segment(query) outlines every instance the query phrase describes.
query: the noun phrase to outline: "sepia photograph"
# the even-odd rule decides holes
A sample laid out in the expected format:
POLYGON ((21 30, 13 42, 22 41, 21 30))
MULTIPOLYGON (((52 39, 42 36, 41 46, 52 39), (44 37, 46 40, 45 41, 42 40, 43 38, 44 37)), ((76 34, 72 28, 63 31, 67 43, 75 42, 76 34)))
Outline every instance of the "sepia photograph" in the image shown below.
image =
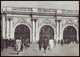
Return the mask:
POLYGON ((1 56, 79 56, 79 1, 1 1, 1 20, 0 18, 1 24, 1 56))

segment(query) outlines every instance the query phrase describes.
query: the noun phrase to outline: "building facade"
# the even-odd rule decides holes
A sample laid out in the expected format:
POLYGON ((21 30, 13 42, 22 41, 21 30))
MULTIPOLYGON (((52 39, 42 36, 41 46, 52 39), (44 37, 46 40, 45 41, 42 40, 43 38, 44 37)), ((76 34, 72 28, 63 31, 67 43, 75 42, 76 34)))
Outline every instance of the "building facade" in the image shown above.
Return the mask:
POLYGON ((5 39, 11 39, 9 38, 14 39, 20 37, 22 37, 24 39, 28 38, 30 42, 36 43, 39 39, 43 39, 45 35, 48 39, 51 38, 52 38, 57 41, 57 42, 62 40, 62 39, 66 41, 69 40, 71 41, 69 42, 75 41, 73 42, 79 41, 79 20, 78 22, 79 18, 79 11, 77 10, 70 10, 60 9, 56 9, 40 8, 32 8, 16 7, 3 7, 1 10, 1 16, 2 20, 1 18, 2 37, 5 39))

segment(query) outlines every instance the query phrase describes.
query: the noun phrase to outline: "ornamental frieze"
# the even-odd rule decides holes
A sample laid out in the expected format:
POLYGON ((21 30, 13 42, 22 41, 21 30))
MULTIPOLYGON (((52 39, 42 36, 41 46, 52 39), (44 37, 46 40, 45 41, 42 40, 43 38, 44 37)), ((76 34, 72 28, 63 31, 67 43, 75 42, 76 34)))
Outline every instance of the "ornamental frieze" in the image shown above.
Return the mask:
POLYGON ((29 25, 31 28, 31 20, 26 18, 15 18, 13 23, 13 27, 14 26, 19 23, 21 23, 29 25))
POLYGON ((19 18, 17 22, 20 23, 26 23, 26 20, 23 18, 19 18))
POLYGON ((56 24, 54 20, 52 19, 39 19, 39 22, 38 26, 41 26, 43 24, 50 24, 54 26, 55 27, 56 27, 55 24, 56 24))
POLYGON ((78 29, 78 20, 76 19, 70 20, 72 19, 65 19, 67 20, 62 20, 62 27, 66 26, 64 25, 70 25, 68 24, 72 25, 75 25, 78 29))

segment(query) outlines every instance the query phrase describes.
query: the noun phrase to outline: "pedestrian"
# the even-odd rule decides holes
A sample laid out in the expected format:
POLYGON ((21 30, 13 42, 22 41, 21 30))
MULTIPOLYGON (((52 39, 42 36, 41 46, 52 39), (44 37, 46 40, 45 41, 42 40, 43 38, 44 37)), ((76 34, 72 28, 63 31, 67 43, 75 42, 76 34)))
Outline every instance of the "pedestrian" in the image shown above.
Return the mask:
POLYGON ((63 46, 63 40, 61 38, 61 46, 63 46))
POLYGON ((20 38, 16 39, 16 49, 19 53, 21 50, 21 46, 22 42, 20 38))
POLYGON ((24 45, 27 50, 27 47, 29 47, 29 42, 28 38, 26 39, 25 40, 24 45))
POLYGON ((48 40, 46 36, 45 36, 43 40, 43 43, 44 51, 46 54, 46 50, 48 45, 48 40))
POLYGON ((20 37, 21 43, 22 41, 21 46, 21 51, 23 51, 24 43, 24 41, 25 43, 24 38, 20 37))
POLYGON ((54 48, 56 45, 56 40, 54 39, 53 43, 54 41, 54 48))
POLYGON ((5 39, 1 38, 1 51, 3 51, 4 47, 4 40, 5 39))
POLYGON ((54 43, 52 38, 50 38, 49 43, 49 47, 51 51, 52 51, 54 43))
POLYGON ((3 40, 5 41, 5 48, 8 48, 8 39, 3 40))
POLYGON ((41 51, 42 45, 42 40, 40 38, 38 42, 39 46, 39 50, 41 51))

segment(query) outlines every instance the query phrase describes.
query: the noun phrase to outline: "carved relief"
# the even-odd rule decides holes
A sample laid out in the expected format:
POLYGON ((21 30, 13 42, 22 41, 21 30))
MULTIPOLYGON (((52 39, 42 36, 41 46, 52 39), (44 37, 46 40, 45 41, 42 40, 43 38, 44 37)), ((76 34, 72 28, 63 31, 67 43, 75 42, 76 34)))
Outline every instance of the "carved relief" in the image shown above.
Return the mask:
POLYGON ((41 26, 43 24, 50 24, 54 26, 55 27, 56 27, 55 24, 55 20, 53 19, 39 19, 39 26, 41 26))
POLYGON ((17 18, 13 18, 13 28, 17 23, 18 19, 17 18))
POLYGON ((62 27, 63 27, 67 24, 73 24, 73 21, 70 19, 64 19, 66 20, 62 20, 62 27))
POLYGON ((74 25, 78 28, 78 20, 76 19, 71 20, 73 19, 65 19, 67 20, 62 20, 62 27, 64 27, 64 26, 69 24, 74 25))
POLYGON ((23 18, 19 18, 17 22, 20 23, 26 23, 26 20, 23 18))
POLYGON ((13 27, 14 26, 19 23, 21 23, 29 25, 31 28, 31 21, 29 19, 25 18, 15 18, 13 23, 13 27))
POLYGON ((74 21, 74 25, 78 28, 79 28, 79 23, 77 19, 74 19, 76 20, 72 20, 74 21))
POLYGON ((43 21, 42 19, 38 19, 39 23, 38 24, 39 27, 42 25, 43 21))

